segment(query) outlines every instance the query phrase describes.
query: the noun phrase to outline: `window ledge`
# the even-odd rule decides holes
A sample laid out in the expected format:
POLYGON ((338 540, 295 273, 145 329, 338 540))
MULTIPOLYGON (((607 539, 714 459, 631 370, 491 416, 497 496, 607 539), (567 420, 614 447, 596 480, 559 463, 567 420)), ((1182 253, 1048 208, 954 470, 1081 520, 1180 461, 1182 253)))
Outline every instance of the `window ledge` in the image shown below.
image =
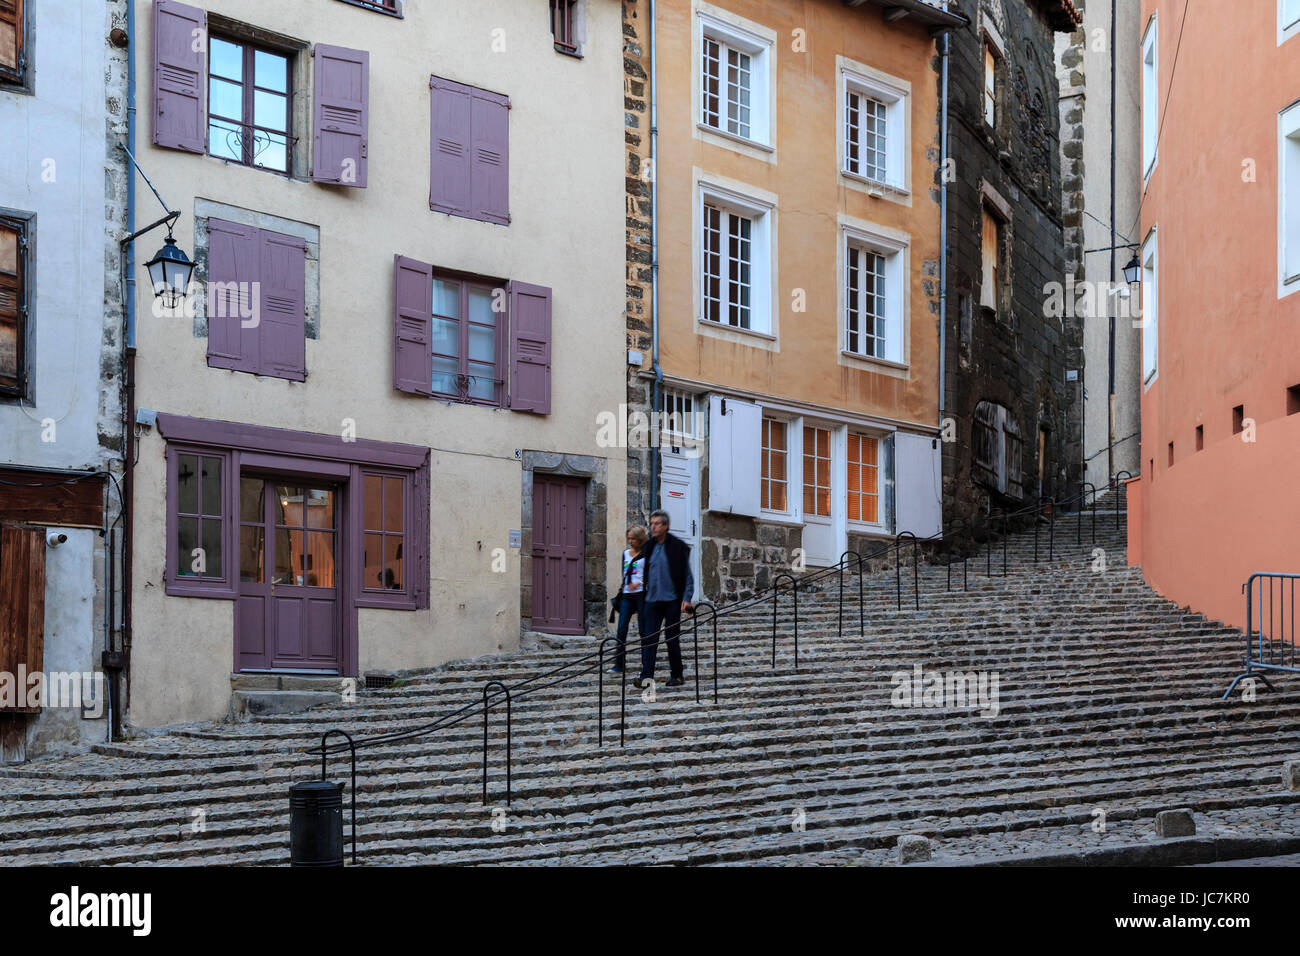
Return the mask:
POLYGON ((840 354, 845 357, 851 359, 856 360, 865 364, 879 366, 886 368, 904 371, 910 371, 910 364, 864 355, 860 353, 855 353, 845 349, 840 349, 840 354))
POLYGON ((704 123, 696 123, 697 129, 703 132, 715 135, 739 144, 769 153, 775 153, 775 147, 761 141, 731 133, 704 123))
POLYGON ((581 48, 575 49, 570 49, 565 47, 558 43, 553 43, 554 52, 579 60, 584 59, 584 55, 581 48))
POLYGON ((901 196, 910 196, 911 191, 904 186, 879 180, 843 169, 839 171, 844 178, 863 185, 876 188, 883 192, 901 196))
POLYGON ((399 6, 399 10, 388 10, 355 0, 341 0, 351 5, 371 12, 389 16, 399 19, 404 19, 404 15, 399 6))
POLYGON ((804 521, 800 518, 794 516, 788 513, 782 513, 765 511, 761 511, 756 520, 766 523, 790 527, 804 527, 804 521))
POLYGON ((779 339, 773 334, 745 328, 705 319, 697 316, 697 327, 701 326, 709 329, 737 333, 776 343, 779 339))

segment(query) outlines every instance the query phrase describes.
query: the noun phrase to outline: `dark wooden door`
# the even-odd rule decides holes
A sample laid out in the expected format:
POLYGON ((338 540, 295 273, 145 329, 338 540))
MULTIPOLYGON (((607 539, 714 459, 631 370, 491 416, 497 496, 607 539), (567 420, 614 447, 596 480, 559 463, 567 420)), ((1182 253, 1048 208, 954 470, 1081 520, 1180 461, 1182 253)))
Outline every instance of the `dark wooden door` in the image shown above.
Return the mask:
POLYGON ((585 482, 581 479, 535 474, 533 488, 532 536, 533 600, 532 627, 537 630, 553 633, 581 634, 585 632, 584 589, 585 482))
POLYGON ((338 520, 340 497, 337 488, 298 481, 242 476, 240 484, 240 576, 236 631, 240 670, 285 669, 341 672, 341 632, 338 599, 338 520))

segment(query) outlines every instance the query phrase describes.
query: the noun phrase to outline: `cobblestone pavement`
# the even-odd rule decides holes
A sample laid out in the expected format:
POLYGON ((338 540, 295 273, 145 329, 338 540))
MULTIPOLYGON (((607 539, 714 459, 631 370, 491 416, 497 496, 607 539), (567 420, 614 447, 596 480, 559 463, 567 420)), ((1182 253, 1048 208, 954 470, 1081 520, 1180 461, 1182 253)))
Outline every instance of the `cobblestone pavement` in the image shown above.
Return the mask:
MULTIPOLYGON (((437 732, 365 746, 359 762, 358 847, 362 864, 496 864, 897 865, 900 835, 930 838, 932 865, 1043 862, 1062 864, 1182 863, 1299 852, 1300 793, 1282 788, 1282 762, 1299 756, 1300 679, 1280 679, 1254 701, 1217 699, 1240 664, 1241 635, 1159 599, 1123 561, 1123 536, 1099 527, 1100 564, 1087 532, 1066 522, 1034 561, 1032 536, 1017 536, 1007 549, 1008 574, 1001 577, 1001 550, 968 563, 969 590, 962 590, 962 571, 922 561, 919 611, 908 578, 887 570, 863 576, 862 633, 858 633, 857 576, 846 576, 842 631, 834 576, 800 587, 797 668, 789 592, 778 609, 776 665, 772 667, 772 602, 729 613, 719 620, 716 705, 711 629, 701 629, 699 687, 657 688, 653 701, 626 684, 626 747, 619 748, 620 685, 605 675, 603 748, 598 741, 598 683, 594 671, 557 685, 519 683, 595 648, 589 639, 447 665, 346 705, 231 723, 196 724, 0 771, 0 863, 282 864, 287 860, 288 786, 319 774, 319 759, 308 752, 329 727, 343 727, 361 739, 418 728, 477 699, 490 678, 513 686, 512 805, 505 806, 505 714, 499 702, 490 715, 489 804, 482 803, 482 719, 479 710, 437 732), (1156 838, 1155 812, 1178 806, 1195 811, 1195 837, 1156 838), (975 682, 944 681, 959 672, 975 682)), ((687 632, 688 679, 696 676, 692 632, 687 632)), ((329 776, 346 781, 346 762, 334 757, 329 776)))

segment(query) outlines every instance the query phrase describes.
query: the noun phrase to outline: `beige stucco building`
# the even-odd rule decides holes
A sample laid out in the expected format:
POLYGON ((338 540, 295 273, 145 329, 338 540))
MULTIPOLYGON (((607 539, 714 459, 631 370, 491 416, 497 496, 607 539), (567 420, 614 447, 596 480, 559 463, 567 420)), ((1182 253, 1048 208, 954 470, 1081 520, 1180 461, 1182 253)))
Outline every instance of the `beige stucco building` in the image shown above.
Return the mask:
MULTIPOLYGON (((232 0, 139 3, 132 50, 138 85, 136 156, 161 196, 179 214, 174 239, 197 263, 188 300, 172 310, 160 307, 141 270, 135 298, 135 448, 129 720, 136 727, 223 716, 236 686, 264 674, 322 678, 323 684, 515 648, 527 628, 580 634, 603 621, 625 525, 624 454, 598 443, 596 414, 616 407, 624 382, 621 32, 619 4, 611 0, 577 3, 557 39, 545 3, 489 0, 438 11, 402 0, 321 0, 308 5, 232 0)), ((151 221, 159 209, 141 183, 134 217, 151 221)))

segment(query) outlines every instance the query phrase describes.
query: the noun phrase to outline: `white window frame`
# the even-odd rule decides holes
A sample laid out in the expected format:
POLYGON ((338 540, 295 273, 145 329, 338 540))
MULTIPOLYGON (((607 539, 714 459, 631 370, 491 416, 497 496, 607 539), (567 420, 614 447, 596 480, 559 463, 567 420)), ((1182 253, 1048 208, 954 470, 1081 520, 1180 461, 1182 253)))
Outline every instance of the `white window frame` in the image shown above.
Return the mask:
POLYGON ((696 9, 693 68, 693 117, 698 130, 720 138, 722 145, 741 144, 770 151, 775 146, 775 85, 773 81, 776 33, 705 3, 699 3, 696 9), (750 56, 750 132, 748 136, 729 131, 727 127, 726 71, 726 49, 735 50, 750 56), (713 126, 705 122, 704 111, 703 67, 704 41, 707 37, 720 44, 720 126, 713 126))
POLYGON ((882 433, 851 426, 844 429, 844 452, 843 459, 844 467, 843 488, 845 524, 848 530, 865 533, 881 533, 886 531, 885 470, 884 451, 883 444, 889 433, 882 433), (847 477, 848 461, 847 452, 848 438, 851 434, 876 440, 877 451, 876 478, 877 522, 870 522, 850 519, 847 504, 849 485, 847 477))
POLYGON ((870 363, 881 363, 904 367, 908 364, 909 310, 910 238, 886 227, 867 223, 842 223, 839 262, 839 351, 842 356, 870 363), (849 349, 849 260, 852 247, 872 252, 883 257, 885 264, 886 298, 884 354, 879 356, 849 349))
POLYGON ((771 340, 776 338, 775 311, 773 303, 774 248, 774 202, 713 182, 698 181, 694 234, 695 311, 697 326, 728 333, 771 340), (704 307, 705 281, 705 255, 704 234, 706 204, 751 219, 750 306, 750 325, 748 329, 721 321, 716 322, 706 318, 704 307))
MULTIPOLYGON (((892 194, 883 198, 910 197, 911 85, 905 80, 882 72, 860 63, 837 56, 839 75, 837 94, 839 124, 837 137, 839 171, 844 182, 882 188, 892 194), (857 173, 849 169, 848 98, 850 93, 879 101, 885 108, 885 170, 884 179, 868 175, 863 165, 857 173)), ((864 149, 864 144, 859 147, 860 156, 864 149)))
POLYGON ((1279 112, 1278 197, 1278 297, 1282 298, 1300 291, 1300 100, 1279 112))
POLYGON ((1300 34, 1300 0, 1278 0, 1278 33, 1277 42, 1279 46, 1287 40, 1300 34))
POLYGON ((981 10, 981 22, 983 37, 980 52, 980 116, 984 127, 995 131, 1000 120, 1002 111, 999 67, 1005 62, 1006 46, 999 29, 981 10), (992 102, 994 116, 992 124, 988 123, 986 93, 986 49, 992 52, 994 63, 993 91, 992 102))
POLYGON ((1159 365, 1159 276, 1157 230, 1153 227, 1142 245, 1140 254, 1141 272, 1142 316, 1141 321, 1144 392, 1158 379, 1159 365))
POLYGON ((1143 36, 1141 52, 1142 96, 1141 122, 1142 138, 1142 164, 1144 181, 1149 178, 1156 165, 1158 157, 1158 145, 1160 122, 1158 48, 1158 26, 1157 17, 1154 13, 1143 36))

